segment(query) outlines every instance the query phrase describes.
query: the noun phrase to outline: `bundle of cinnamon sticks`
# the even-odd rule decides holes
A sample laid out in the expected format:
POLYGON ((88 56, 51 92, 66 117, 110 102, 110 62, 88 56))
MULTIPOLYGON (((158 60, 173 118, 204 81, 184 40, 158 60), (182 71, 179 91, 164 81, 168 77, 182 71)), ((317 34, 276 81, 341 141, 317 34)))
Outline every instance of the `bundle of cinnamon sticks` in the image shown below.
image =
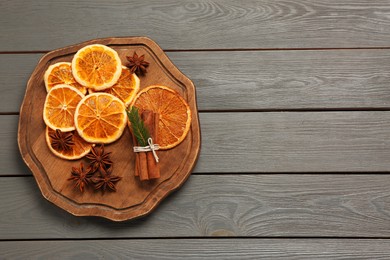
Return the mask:
MULTIPOLYGON (((156 161, 151 150, 148 152, 139 152, 135 153, 135 176, 139 176, 140 180, 142 181, 160 178, 160 170, 159 165, 156 161)), ((154 144, 158 144, 158 130, 159 114, 149 110, 144 110, 140 116, 149 132, 150 136, 152 139, 154 144)), ((133 141, 134 146, 139 146, 139 145, 133 133, 132 135, 133 141)))

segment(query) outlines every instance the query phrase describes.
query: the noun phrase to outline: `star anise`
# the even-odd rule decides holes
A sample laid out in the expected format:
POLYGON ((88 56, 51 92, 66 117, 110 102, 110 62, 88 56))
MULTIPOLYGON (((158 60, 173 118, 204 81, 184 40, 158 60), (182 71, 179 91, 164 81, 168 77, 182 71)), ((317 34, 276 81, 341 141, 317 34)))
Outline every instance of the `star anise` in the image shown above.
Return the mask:
POLYGON ((87 167, 85 170, 83 163, 80 163, 80 168, 72 167, 71 175, 72 175, 68 180, 74 181, 75 183, 74 187, 78 187, 79 188, 81 192, 83 192, 85 187, 90 183, 93 172, 92 172, 90 167, 87 167))
POLYGON ((103 192, 107 191, 105 190, 116 191, 116 187, 115 186, 116 182, 120 181, 122 178, 118 176, 112 175, 112 167, 108 169, 107 170, 103 169, 100 170, 100 176, 98 177, 93 178, 93 182, 95 183, 95 189, 102 189, 103 192))
POLYGON ((97 146, 92 148, 90 153, 86 155, 87 158, 91 160, 90 163, 93 172, 97 171, 99 169, 100 171, 110 169, 113 163, 109 158, 109 154, 110 156, 111 152, 105 153, 103 144, 101 144, 99 148, 97 146))
POLYGON ((73 139, 73 133, 71 132, 62 132, 61 130, 57 129, 56 128, 55 132, 49 133, 49 136, 51 140, 51 145, 53 148, 54 149, 58 151, 67 151, 71 149, 74 144, 73 139))
POLYGON ((133 56, 126 56, 126 59, 130 62, 126 66, 130 69, 131 73, 135 73, 139 76, 142 75, 147 72, 147 69, 145 69, 149 66, 149 62, 148 62, 144 60, 145 56, 145 55, 138 56, 136 52, 134 52, 133 56))

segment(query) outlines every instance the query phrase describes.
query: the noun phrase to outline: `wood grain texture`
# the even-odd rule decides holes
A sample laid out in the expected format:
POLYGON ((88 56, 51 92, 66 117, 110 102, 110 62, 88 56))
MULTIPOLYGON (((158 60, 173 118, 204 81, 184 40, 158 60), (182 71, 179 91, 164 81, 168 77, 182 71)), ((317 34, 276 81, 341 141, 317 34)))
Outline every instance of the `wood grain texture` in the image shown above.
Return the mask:
POLYGON ((168 53, 177 67, 193 80, 197 87, 198 103, 200 110, 277 110, 300 109, 341 109, 390 108, 390 73, 389 69, 390 59, 390 52, 386 50, 335 50, 331 51, 272 51, 250 52, 202 52, 168 53))
POLYGON ((134 238, 149 237, 153 238, 180 237, 231 237, 235 236, 246 237, 378 237, 390 238, 390 175, 372 174, 326 175, 282 174, 280 175, 192 175, 182 188, 164 200, 152 214, 142 219, 117 223, 94 217, 75 217, 45 200, 40 193, 33 178, 27 177, 2 177, 0 183, 0 207, 3 211, 0 215, 0 239, 25 239, 120 238, 134 238))
POLYGON ((1 84, 0 107, 0 112, 3 113, 12 112, 14 113, 19 111, 22 102, 28 79, 36 66, 39 58, 41 54, 26 55, 22 54, 7 54, 5 55, 0 55, 0 80, 1 84))
POLYGON ((319 112, 239 113, 206 113, 200 115, 203 140, 201 156, 194 172, 228 172, 232 173, 245 172, 340 172, 390 171, 390 111, 360 112, 319 112))
MULTIPOLYGON (((261 173, 272 172, 276 173, 307 172, 388 172, 390 168, 390 111, 360 111, 358 112, 314 112, 232 113, 200 113, 200 117, 202 137, 202 148, 197 165, 194 169, 195 173, 243 173, 254 172, 261 173)), ((29 174, 21 161, 17 149, 15 138, 15 124, 17 124, 17 116, 1 116, 4 127, 0 129, 0 142, 6 144, 0 150, 3 155, 0 159, 1 170, 0 175, 8 174, 17 175, 29 174)))
POLYGON ((0 248, 3 257, 15 259, 45 259, 53 256, 63 259, 133 259, 190 259, 261 259, 343 259, 390 259, 390 241, 383 239, 372 240, 368 239, 359 240, 347 239, 318 239, 314 240, 304 239, 227 239, 171 239, 167 240, 157 239, 149 240, 124 240, 72 241, 44 241, 0 242, 0 248))
POLYGON ((279 0, 248 1, 220 0, 195 1, 189 0, 184 1, 168 0, 139 1, 119 0, 108 2, 104 0, 58 1, 43 0, 30 4, 29 0, 2 1, 0 12, 0 33, 1 51, 44 50, 53 49, 95 38, 134 35, 151 37, 166 49, 255 48, 323 48, 388 46, 390 41, 390 3, 386 0, 333 1, 279 0))
POLYGON ((0 118, 0 144, 1 142, 0 151, 0 176, 9 175, 31 175, 31 172, 24 162, 19 151, 17 141, 18 118, 19 117, 15 115, 7 116, 2 115, 0 118))
MULTIPOLYGON (((157 44, 148 38, 144 37, 133 37, 131 38, 109 38, 91 41, 50 52, 42 58, 28 81, 25 95, 20 111, 18 133, 18 145, 23 159, 32 172, 44 197, 58 206, 77 216, 101 216, 116 221, 121 221, 143 216, 150 213, 167 195, 181 186, 190 175, 199 155, 201 141, 195 87, 191 81, 175 67, 157 44), (43 76, 48 67, 52 64, 63 61, 71 62, 76 52, 83 47, 92 44, 101 44, 112 47, 118 54, 122 62, 126 61, 126 55, 136 52, 140 55, 145 55, 145 60, 149 61, 148 72, 142 79, 140 86, 141 90, 153 84, 169 86, 169 90, 180 96, 187 103, 188 115, 191 119, 188 124, 187 134, 185 139, 172 149, 158 152, 160 159, 159 166, 161 170, 161 177, 153 181, 147 182, 140 182, 138 178, 134 178, 134 153, 132 148, 130 130, 126 128, 119 140, 104 147, 110 152, 110 158, 115 162, 113 173, 122 180, 116 184, 116 192, 98 193, 93 191, 81 192, 74 189, 74 185, 69 183, 70 170, 81 163, 88 163, 82 159, 75 161, 64 160, 55 156, 48 148, 45 135, 46 127, 42 118, 44 104, 47 93, 44 83, 43 76)), ((166 120, 170 120, 170 114, 166 116, 166 120)), ((142 102, 137 106, 143 109, 142 102)), ((166 124, 162 120, 159 124, 166 124)))
MULTIPOLYGON (((234 110, 251 109, 255 110, 322 109, 341 109, 390 108, 390 72, 388 68, 390 61, 390 52, 386 50, 335 50, 331 51, 271 51, 249 52, 175 52, 167 53, 169 57, 180 70, 192 79, 197 88, 197 102, 200 110, 234 110)), ((28 78, 31 74, 41 54, 20 54, 18 55, 0 55, 0 78, 3 83, 4 94, 0 96, 0 112, 18 112, 28 78)))

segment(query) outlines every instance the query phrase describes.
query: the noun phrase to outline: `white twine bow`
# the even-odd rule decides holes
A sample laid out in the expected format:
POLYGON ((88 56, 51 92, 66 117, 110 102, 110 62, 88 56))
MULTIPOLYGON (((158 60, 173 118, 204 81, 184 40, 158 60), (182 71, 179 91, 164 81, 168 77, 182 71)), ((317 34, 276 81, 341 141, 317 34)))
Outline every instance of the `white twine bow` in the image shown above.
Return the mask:
POLYGON ((152 151, 154 157, 156 162, 159 162, 159 159, 156 152, 154 152, 160 148, 158 144, 153 144, 153 142, 152 138, 148 138, 148 146, 134 146, 133 149, 134 152, 145 152, 152 151))

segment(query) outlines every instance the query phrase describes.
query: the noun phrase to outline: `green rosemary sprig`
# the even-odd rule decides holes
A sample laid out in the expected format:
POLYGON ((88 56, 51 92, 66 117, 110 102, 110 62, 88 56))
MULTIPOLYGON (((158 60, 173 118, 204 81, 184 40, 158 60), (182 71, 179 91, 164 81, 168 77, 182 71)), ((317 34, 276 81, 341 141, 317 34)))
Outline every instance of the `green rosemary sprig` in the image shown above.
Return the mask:
POLYGON ((139 146, 147 146, 148 144, 148 139, 150 136, 149 132, 141 118, 139 114, 139 111, 137 107, 132 107, 128 110, 126 110, 127 114, 128 117, 131 124, 131 129, 138 142, 139 146))

